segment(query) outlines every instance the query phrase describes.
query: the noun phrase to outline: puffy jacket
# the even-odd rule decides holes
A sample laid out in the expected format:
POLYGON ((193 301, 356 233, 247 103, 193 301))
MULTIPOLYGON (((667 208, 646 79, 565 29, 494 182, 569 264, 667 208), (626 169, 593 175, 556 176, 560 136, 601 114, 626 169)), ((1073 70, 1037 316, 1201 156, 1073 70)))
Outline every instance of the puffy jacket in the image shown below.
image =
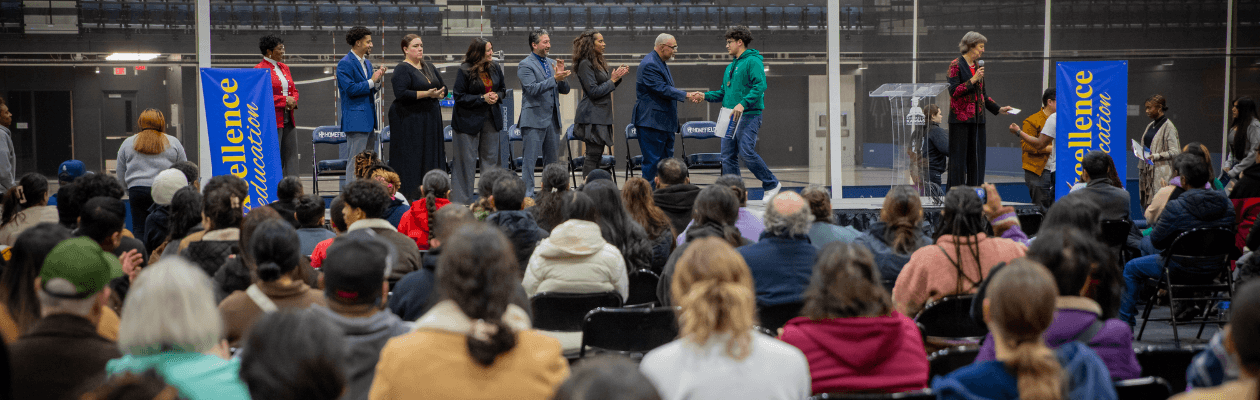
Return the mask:
MULTIPOLYGON (((424 197, 413 202, 409 210, 402 216, 398 226, 398 231, 414 239, 417 245, 420 250, 429 250, 429 228, 427 203, 424 197)), ((436 198, 435 203, 436 204, 435 211, 450 204, 450 200, 445 198, 436 198)))
POLYGON ((813 393, 874 391, 892 393, 922 389, 927 386, 928 362, 919 331, 913 320, 893 310, 889 316, 814 320, 804 317, 797 317, 787 321, 780 339, 800 349, 809 362, 813 393))
POLYGON ((1199 228, 1224 227, 1234 228, 1235 215, 1232 204, 1229 198, 1217 191, 1201 189, 1191 189, 1166 205, 1150 235, 1151 241, 1155 248, 1162 250, 1168 248, 1179 234, 1192 229, 1199 228))
POLYGON ((597 223, 580 220, 569 220, 559 225, 551 232, 551 236, 539 242, 528 263, 522 283, 529 297, 541 292, 588 293, 618 291, 624 300, 628 296, 628 280, 625 261, 617 248, 603 240, 597 223))
MULTIPOLYGON (((925 221, 921 224, 918 237, 919 241, 909 253, 897 253, 892 247, 887 230, 889 225, 881 220, 871 224, 867 231, 860 234, 854 242, 864 245, 871 251, 882 278, 885 282, 895 282, 902 269, 909 260, 912 253, 919 248, 932 243, 929 233, 932 225, 925 221)), ((885 288, 891 292, 893 286, 885 284, 885 288)))
POLYGON ((514 247, 519 265, 527 265, 529 259, 532 255, 537 244, 543 239, 548 237, 549 233, 538 226, 529 212, 518 210, 512 211, 506 210, 496 212, 488 216, 486 221, 491 224, 500 228, 510 240, 514 247))
MULTIPOLYGON (((988 361, 975 363, 933 380, 931 386, 938 399, 946 400, 961 399, 971 400, 994 399, 1019 399, 1017 378, 1009 372, 1002 361, 988 361)), ((1086 345, 1076 342, 1070 342, 1055 350, 1056 355, 1064 372, 1069 390, 1063 398, 1071 400, 1111 400, 1117 397, 1112 381, 1102 360, 1086 345)))
MULTIPOLYGON (((1118 319, 1108 319, 1097 333, 1085 343, 1098 354, 1108 369, 1112 380, 1132 379, 1141 377, 1141 369, 1133 350, 1132 330, 1126 323, 1118 319)), ((1071 296, 1064 296, 1057 299, 1057 312, 1052 323, 1043 334, 1046 345, 1055 348, 1073 342, 1077 335, 1089 328, 1101 317, 1102 309, 1093 299, 1071 296)), ((994 360, 997 356, 992 334, 988 334, 974 362, 994 360)))

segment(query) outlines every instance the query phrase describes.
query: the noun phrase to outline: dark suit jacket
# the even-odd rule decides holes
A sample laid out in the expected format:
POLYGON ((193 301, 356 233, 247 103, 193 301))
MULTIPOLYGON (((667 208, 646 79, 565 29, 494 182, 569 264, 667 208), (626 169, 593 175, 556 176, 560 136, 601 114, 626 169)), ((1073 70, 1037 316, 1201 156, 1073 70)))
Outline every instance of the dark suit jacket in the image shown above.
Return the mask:
POLYGON ((1101 210, 1100 219, 1105 220, 1131 220, 1130 211, 1130 194, 1125 190, 1114 186, 1109 178, 1096 178, 1087 183, 1086 187, 1066 196, 1085 196, 1090 202, 1099 206, 1101 210))
POLYGON ((86 318, 69 314, 53 314, 38 321, 32 329, 9 347, 11 366, 13 373, 13 394, 15 399, 77 399, 82 392, 94 388, 94 384, 103 381, 106 363, 111 359, 122 356, 116 344, 98 335, 96 326, 86 318))
POLYGON ((987 110, 996 115, 1000 112, 1000 107, 995 101, 986 95, 985 86, 987 79, 979 82, 974 85, 968 83, 973 75, 964 57, 960 56, 951 62, 947 74, 947 80, 949 87, 950 100, 949 123, 973 123, 978 124, 987 122, 983 111, 987 110))
MULTIPOLYGON (((356 56, 351 52, 339 61, 336 72, 338 89, 340 94, 341 119, 339 123, 343 132, 369 132, 377 129, 374 96, 380 89, 381 85, 377 84, 370 86, 370 75, 365 75, 363 69, 360 65, 356 56)), ((371 61, 364 59, 368 74, 373 72, 371 61)))
POLYGON ((678 132, 679 126, 677 115, 677 103, 686 101, 686 93, 674 87, 672 76, 666 64, 654 50, 646 55, 639 65, 636 80, 636 102, 633 114, 633 122, 635 126, 650 128, 666 132, 678 132))
POLYGON ((612 82, 610 72, 596 68, 591 60, 582 60, 577 66, 576 73, 584 95, 581 101, 578 105, 574 122, 582 124, 605 125, 613 125, 612 100, 612 94, 622 81, 612 82))
MULTIPOLYGON (((480 77, 472 74, 469 69, 471 66, 465 63, 460 65, 452 92, 455 103, 453 111, 451 124, 453 131, 461 133, 477 133, 481 131, 488 116, 493 119, 492 123, 496 130, 503 130, 502 112, 498 103, 492 105, 485 102, 481 97, 485 93, 485 88, 480 77)), ((489 69, 489 74, 493 84, 492 91, 496 92, 501 100, 505 99, 506 89, 504 83, 503 71, 499 65, 492 63, 489 69)))

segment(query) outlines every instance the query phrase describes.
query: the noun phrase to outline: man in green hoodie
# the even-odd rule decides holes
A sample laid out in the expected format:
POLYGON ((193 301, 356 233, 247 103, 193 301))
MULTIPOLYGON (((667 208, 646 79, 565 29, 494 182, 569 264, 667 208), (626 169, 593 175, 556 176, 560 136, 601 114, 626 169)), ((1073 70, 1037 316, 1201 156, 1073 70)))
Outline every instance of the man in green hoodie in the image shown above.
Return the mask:
POLYGON ((730 124, 721 141, 722 175, 740 175, 739 160, 743 160, 748 169, 760 180, 765 191, 761 199, 768 200, 781 189, 781 185, 755 149, 764 107, 763 97, 767 86, 762 57, 757 50, 748 48, 753 39, 750 29, 743 25, 730 28, 725 32, 726 48, 734 60, 726 69, 721 87, 714 91, 689 93, 688 98, 694 102, 705 101, 722 103, 722 107, 732 109, 730 124))

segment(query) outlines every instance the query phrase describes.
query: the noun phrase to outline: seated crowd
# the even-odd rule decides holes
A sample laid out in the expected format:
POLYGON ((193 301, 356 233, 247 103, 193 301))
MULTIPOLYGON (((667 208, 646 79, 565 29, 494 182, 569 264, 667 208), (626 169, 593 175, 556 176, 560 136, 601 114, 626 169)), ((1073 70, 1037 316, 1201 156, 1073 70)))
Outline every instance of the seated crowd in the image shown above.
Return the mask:
MULTIPOLYGON (((834 224, 829 191, 819 186, 777 193, 755 212, 741 177, 728 175, 705 187, 692 184, 684 161, 664 158, 653 181, 630 177, 620 188, 606 172, 594 170, 580 187, 571 189, 565 165, 547 165, 537 198, 530 198, 514 172, 494 168, 481 174, 476 204, 451 203, 449 174, 430 170, 418 188, 400 188, 397 173, 368 154, 357 158, 359 178, 347 182, 325 212, 324 198, 306 194, 295 176, 281 180, 275 203, 251 205, 245 181, 231 175, 215 176, 201 187, 195 164, 179 163, 155 175, 142 239, 128 229, 123 181, 102 172, 62 178, 56 206, 49 206, 49 182, 35 174, 25 176, 1 198, 0 334, 10 376, 0 398, 97 399, 488 399, 805 399, 815 394, 929 391, 942 399, 1116 399, 1114 382, 1145 376, 1134 352, 1132 327, 1144 281, 1164 276, 1162 251, 1188 229, 1238 226, 1234 200, 1214 187, 1207 155, 1188 151, 1176 157, 1174 188, 1162 191, 1148 233, 1134 228, 1118 243, 1103 232, 1104 221, 1129 222, 1128 201, 1106 153, 1091 152, 1082 159, 1084 183, 1050 207, 1035 237, 1030 237, 994 186, 950 188, 938 219, 928 217, 913 187, 892 187, 867 231, 834 224), (653 297, 644 310, 672 310, 678 336, 643 355, 638 364, 625 357, 596 356, 571 363, 582 337, 536 329, 531 298, 555 293, 653 297), (987 329, 974 363, 930 377, 928 353, 939 345, 925 338, 914 318, 946 297, 970 299, 968 322, 987 329), (767 310, 791 310, 778 322, 767 310)), ((1256 398, 1260 365, 1260 320, 1260 283, 1246 282, 1235 291, 1230 323, 1193 366, 1187 398, 1256 398)), ((1237 264, 1245 279, 1259 261, 1249 253, 1237 264)), ((1247 234, 1239 244, 1260 242, 1260 236, 1247 234)), ((1213 268, 1208 265, 1173 265, 1186 270, 1213 268)))

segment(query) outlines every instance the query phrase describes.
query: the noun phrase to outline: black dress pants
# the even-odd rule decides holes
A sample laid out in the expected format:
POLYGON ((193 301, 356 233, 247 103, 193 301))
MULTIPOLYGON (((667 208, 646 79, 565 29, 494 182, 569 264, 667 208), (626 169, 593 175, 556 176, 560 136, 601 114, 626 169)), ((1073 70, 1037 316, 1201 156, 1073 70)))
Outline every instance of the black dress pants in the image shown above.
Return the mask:
POLYGON ((985 123, 949 123, 949 166, 948 186, 951 188, 959 185, 978 186, 984 183, 985 160, 987 147, 985 123))

